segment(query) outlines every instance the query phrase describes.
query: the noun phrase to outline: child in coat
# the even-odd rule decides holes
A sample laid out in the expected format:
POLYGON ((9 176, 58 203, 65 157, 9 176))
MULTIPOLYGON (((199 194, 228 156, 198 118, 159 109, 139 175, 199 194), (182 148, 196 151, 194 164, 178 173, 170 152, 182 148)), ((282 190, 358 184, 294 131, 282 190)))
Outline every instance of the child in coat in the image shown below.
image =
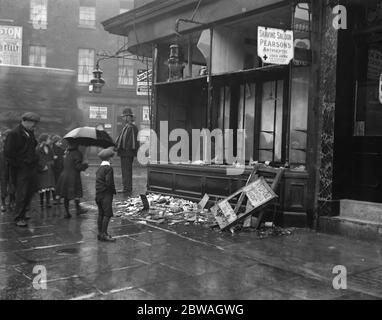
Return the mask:
POLYGON ((54 200, 55 190, 55 183, 53 167, 54 163, 54 155, 50 145, 51 143, 49 135, 44 133, 39 136, 39 144, 36 150, 39 160, 37 180, 37 189, 40 196, 40 206, 43 207, 44 205, 44 194, 46 201, 46 207, 49 208, 51 207, 50 201, 51 195, 52 192, 52 197, 54 200))
MULTIPOLYGON (((59 178, 63 170, 63 163, 64 159, 65 149, 63 146, 62 139, 59 135, 52 135, 51 138, 52 143, 51 146, 54 156, 54 162, 53 169, 55 181, 55 184, 57 184, 59 178)), ((54 194, 55 204, 57 205, 61 204, 59 197, 54 194)))
POLYGON ((114 176, 113 169, 111 166, 110 159, 114 156, 114 152, 110 149, 103 149, 98 155, 102 161, 102 162, 96 173, 96 201, 98 208, 98 240, 108 242, 115 242, 115 239, 110 236, 107 232, 108 227, 111 217, 113 217, 113 211, 112 207, 113 197, 116 192, 114 181, 114 176))
POLYGON ((7 134, 12 130, 8 129, 0 133, 0 187, 1 201, 0 208, 2 212, 5 212, 7 207, 6 200, 9 197, 9 201, 8 205, 10 209, 14 204, 15 199, 14 192, 12 184, 9 165, 7 160, 4 155, 4 145, 7 134))
POLYGON ((74 142, 69 142, 67 152, 64 159, 64 167, 62 172, 58 180, 56 188, 56 194, 63 198, 64 198, 65 218, 67 219, 72 217, 69 211, 69 201, 75 199, 76 211, 77 216, 88 211, 80 207, 80 200, 83 196, 81 177, 81 171, 85 171, 88 167, 88 164, 83 162, 83 157, 82 153, 78 149, 78 145, 74 142))

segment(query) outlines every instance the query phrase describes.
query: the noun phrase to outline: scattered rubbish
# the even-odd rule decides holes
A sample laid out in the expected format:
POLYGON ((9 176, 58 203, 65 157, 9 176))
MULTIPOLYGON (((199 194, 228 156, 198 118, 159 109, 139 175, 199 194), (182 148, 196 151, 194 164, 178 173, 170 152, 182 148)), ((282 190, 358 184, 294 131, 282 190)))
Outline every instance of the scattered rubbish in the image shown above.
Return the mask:
POLYGON ((142 221, 158 223, 167 223, 171 225, 182 223, 207 224, 211 224, 215 222, 215 219, 213 215, 209 210, 204 208, 208 202, 209 197, 205 196, 199 204, 188 200, 154 194, 150 194, 146 195, 141 195, 135 198, 131 198, 125 201, 120 201, 115 203, 116 207, 116 217, 126 217, 142 221))
MULTIPOLYGON (((131 219, 136 221, 141 224, 166 224, 169 226, 182 225, 200 225, 207 228, 212 229, 220 230, 219 216, 222 215, 221 219, 226 219, 223 213, 223 209, 227 215, 228 210, 232 215, 232 220, 236 220, 236 216, 233 212, 232 208, 227 202, 220 201, 218 205, 213 206, 209 209, 206 209, 208 203, 212 199, 207 195, 198 203, 179 198, 157 194, 148 194, 143 196, 142 195, 122 201, 115 202, 116 210, 116 217, 131 219)), ((251 232, 256 231, 259 238, 282 235, 289 235, 292 233, 291 229, 284 229, 275 226, 273 222, 266 222, 258 226, 257 222, 258 218, 252 216, 248 216, 242 220, 243 224, 237 224, 233 227, 228 229, 233 235, 237 231, 251 232)), ((239 219, 244 213, 238 213, 237 216, 239 219)))

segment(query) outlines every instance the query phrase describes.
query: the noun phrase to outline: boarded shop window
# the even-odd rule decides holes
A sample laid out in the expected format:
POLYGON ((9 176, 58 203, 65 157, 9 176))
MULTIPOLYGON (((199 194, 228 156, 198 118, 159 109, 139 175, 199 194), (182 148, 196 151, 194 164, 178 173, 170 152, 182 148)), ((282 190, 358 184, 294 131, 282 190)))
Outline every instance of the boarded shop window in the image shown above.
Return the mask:
POLYGON ((283 81, 271 81, 269 82, 265 82, 262 86, 261 122, 260 124, 259 147, 259 161, 268 161, 281 162, 282 144, 282 133, 283 111, 283 88, 284 84, 283 81))
POLYGON ((79 11, 79 25, 82 27, 91 27, 91 28, 95 27, 96 23, 96 7, 80 6, 79 11))
POLYGON ((132 60, 126 59, 118 59, 119 63, 118 80, 118 84, 121 85, 134 85, 134 65, 132 60))
POLYGON ((78 62, 78 82, 86 83, 90 83, 89 82, 92 77, 92 72, 94 68, 94 63, 95 53, 94 49, 79 49, 78 62))
POLYGON ((29 65, 32 66, 42 67, 46 67, 46 47, 44 46, 30 46, 29 51, 29 65))
POLYGON ((245 160, 247 164, 254 160, 263 162, 268 161, 279 163, 283 163, 283 147, 285 143, 283 136, 283 131, 285 127, 285 103, 284 98, 285 84, 283 80, 277 80, 265 82, 251 82, 221 87, 218 98, 217 111, 216 127, 223 130, 233 129, 235 133, 237 129, 245 129, 245 142, 243 145, 237 144, 239 141, 236 134, 233 135, 234 141, 227 141, 226 136, 224 139, 224 148, 231 143, 234 147, 234 156, 245 154, 245 160), (244 144, 245 152, 241 153, 244 144))
POLYGON ((34 29, 46 29, 47 27, 47 0, 31 0, 30 5, 30 20, 34 29))
POLYGON ((307 137, 308 119, 308 109, 309 91, 310 71, 310 67, 296 67, 292 69, 292 75, 291 120, 290 131, 291 129, 290 140, 290 164, 295 165, 306 164, 306 158, 307 137))

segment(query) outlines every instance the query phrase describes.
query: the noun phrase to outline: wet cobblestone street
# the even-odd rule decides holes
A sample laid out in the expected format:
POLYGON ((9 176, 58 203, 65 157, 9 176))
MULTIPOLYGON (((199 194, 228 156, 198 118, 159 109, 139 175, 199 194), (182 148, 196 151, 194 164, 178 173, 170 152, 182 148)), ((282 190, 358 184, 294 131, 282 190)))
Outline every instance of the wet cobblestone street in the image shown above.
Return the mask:
MULTIPOLYGON (((55 206, 50 209, 41 209, 34 199, 29 227, 25 229, 14 227, 12 214, 7 212, 0 215, 0 299, 161 299, 246 299, 382 299, 382 253, 380 244, 357 241, 304 229, 295 230, 292 235, 262 239, 257 239, 252 232, 224 233, 201 226, 140 224, 125 218, 113 218, 109 232, 118 240, 114 244, 99 242, 96 237, 96 209, 94 201, 94 173, 97 167, 91 167, 82 178, 86 194, 83 204, 90 210, 87 214, 67 220, 63 219, 63 206, 55 206), (332 285, 333 269, 337 264, 346 266, 348 273, 348 290, 335 290, 332 285), (33 280, 36 275, 33 271, 35 266, 45 266, 47 273, 46 289, 35 290, 33 280)), ((146 173, 145 168, 134 168, 134 195, 145 191, 146 173)), ((117 189, 120 185, 120 172, 116 167, 115 172, 117 189)))

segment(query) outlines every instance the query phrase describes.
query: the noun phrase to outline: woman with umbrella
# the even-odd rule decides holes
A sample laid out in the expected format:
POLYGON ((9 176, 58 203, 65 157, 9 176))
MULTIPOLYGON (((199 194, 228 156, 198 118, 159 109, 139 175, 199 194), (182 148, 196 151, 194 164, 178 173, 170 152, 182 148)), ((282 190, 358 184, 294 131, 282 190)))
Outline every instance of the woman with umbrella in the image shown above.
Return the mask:
POLYGON ((67 153, 64 159, 64 168, 57 182, 56 193, 64 199, 64 206, 66 214, 65 218, 71 218, 71 215, 69 211, 69 201, 75 199, 76 210, 77 216, 86 212, 80 205, 80 200, 83 196, 81 177, 81 171, 85 171, 88 167, 88 165, 83 159, 83 155, 79 149, 79 145, 86 146, 97 146, 105 148, 112 146, 114 146, 114 143, 108 134, 104 131, 96 130, 96 128, 88 127, 81 127, 73 130, 64 136, 64 138, 68 143, 67 153))
POLYGON ((67 219, 72 217, 69 210, 69 204, 70 200, 75 200, 76 210, 77 215, 83 214, 87 211, 80 207, 80 199, 83 195, 81 177, 81 171, 85 171, 88 167, 88 164, 83 162, 83 157, 82 153, 78 149, 78 144, 74 141, 70 141, 72 142, 68 142, 68 151, 64 159, 64 167, 62 172, 58 180, 56 194, 64 199, 65 217, 67 219))

